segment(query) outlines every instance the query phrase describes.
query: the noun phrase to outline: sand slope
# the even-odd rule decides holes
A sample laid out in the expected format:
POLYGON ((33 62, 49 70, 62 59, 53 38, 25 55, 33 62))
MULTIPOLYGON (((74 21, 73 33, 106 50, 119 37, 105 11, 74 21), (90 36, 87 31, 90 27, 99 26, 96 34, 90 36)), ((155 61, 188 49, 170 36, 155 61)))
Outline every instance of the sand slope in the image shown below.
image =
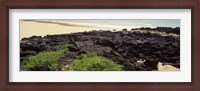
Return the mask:
POLYGON ((78 26, 63 24, 63 26, 61 22, 61 24, 52 23, 48 22, 44 22, 28 21, 20 20, 20 39, 21 39, 25 37, 29 37, 35 35, 40 36, 44 36, 50 34, 48 35, 59 34, 70 33, 77 32, 90 31, 94 29, 95 29, 95 28, 84 26, 78 26))

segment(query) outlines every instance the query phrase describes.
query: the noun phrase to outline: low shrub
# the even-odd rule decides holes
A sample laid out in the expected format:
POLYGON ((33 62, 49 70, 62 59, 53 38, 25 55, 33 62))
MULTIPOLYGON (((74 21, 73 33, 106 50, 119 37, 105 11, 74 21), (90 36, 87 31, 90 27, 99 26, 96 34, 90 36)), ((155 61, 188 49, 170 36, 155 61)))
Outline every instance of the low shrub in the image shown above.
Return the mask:
POLYGON ((101 56, 97 56, 97 54, 92 52, 87 52, 86 54, 82 54, 76 57, 76 58, 72 64, 71 63, 70 68, 73 68, 73 70, 80 71, 119 71, 123 70, 123 66, 118 64, 117 64, 111 60, 107 58, 101 56))
POLYGON ((54 71, 59 69, 58 59, 59 60, 63 55, 64 57, 64 54, 67 50, 68 52, 68 49, 66 45, 65 47, 64 47, 60 50, 49 52, 41 52, 38 54, 34 56, 31 56, 25 59, 21 62, 21 69, 24 70, 38 70, 40 68, 44 69, 42 70, 47 70, 54 71))

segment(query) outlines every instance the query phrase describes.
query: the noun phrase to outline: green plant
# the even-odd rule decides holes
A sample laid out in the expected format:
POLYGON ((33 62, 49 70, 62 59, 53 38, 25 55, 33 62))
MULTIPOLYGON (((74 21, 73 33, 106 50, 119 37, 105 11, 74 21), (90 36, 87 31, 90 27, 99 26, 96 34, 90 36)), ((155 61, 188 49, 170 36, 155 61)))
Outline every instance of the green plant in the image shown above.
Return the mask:
POLYGON ((58 70, 59 68, 58 60, 63 56, 64 56, 64 54, 67 50, 68 52, 68 48, 66 47, 64 47, 60 50, 49 52, 41 52, 38 54, 34 56, 31 56, 25 59, 21 62, 21 69, 24 70, 30 70, 32 69, 41 67, 52 71, 58 70))
POLYGON ((62 44, 64 45, 60 46, 61 49, 65 49, 68 50, 68 47, 72 44, 62 44))
POLYGON ((97 54, 92 52, 87 52, 86 54, 82 54, 76 57, 77 58, 73 61, 75 62, 70 65, 73 70, 80 71, 119 71, 123 70, 123 66, 118 64, 117 64, 109 59, 101 56, 97 56, 97 54))

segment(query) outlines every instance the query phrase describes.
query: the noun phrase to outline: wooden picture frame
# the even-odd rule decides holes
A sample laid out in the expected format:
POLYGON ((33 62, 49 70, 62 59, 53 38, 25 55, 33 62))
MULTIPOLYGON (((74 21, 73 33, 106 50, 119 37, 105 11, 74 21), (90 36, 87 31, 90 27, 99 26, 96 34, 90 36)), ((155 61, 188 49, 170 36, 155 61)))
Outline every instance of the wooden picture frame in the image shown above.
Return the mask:
POLYGON ((196 91, 200 91, 200 87, 199 86, 200 82, 199 75, 200 66, 199 59, 199 5, 199 1, 197 0, 140 0, 112 0, 108 1, 104 0, 99 0, 95 1, 89 0, 85 1, 77 0, 65 0, 59 1, 55 0, 47 1, 37 0, 33 1, 19 0, 20 1, 12 0, 5 0, 1 2, 1 60, 1 90, 6 91, 13 91, 20 90, 18 91, 27 90, 39 90, 43 91, 50 90, 86 90, 120 90, 143 91, 196 91), (9 9, 191 9, 192 13, 191 17, 192 21, 192 58, 192 72, 191 76, 192 82, 186 82, 149 82, 147 83, 143 82, 67 82, 63 83, 55 82, 49 82, 51 83, 45 82, 41 83, 37 82, 31 83, 33 82, 9 82, 9 9))

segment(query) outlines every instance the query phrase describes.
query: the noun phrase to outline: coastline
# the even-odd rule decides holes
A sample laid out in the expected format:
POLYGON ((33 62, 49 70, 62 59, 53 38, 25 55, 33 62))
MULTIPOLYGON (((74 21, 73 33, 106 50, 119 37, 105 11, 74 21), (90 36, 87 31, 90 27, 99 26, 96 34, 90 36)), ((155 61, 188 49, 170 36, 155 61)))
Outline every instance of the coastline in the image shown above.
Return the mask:
POLYGON ((130 26, 130 24, 126 25, 122 24, 122 25, 117 24, 116 22, 111 23, 96 23, 99 21, 91 22, 85 22, 69 20, 65 21, 59 20, 34 20, 28 19, 30 20, 20 20, 20 41, 23 38, 25 38, 33 36, 43 36, 41 37, 48 35, 62 34, 66 34, 80 32, 96 30, 104 30, 117 31, 125 29, 130 30, 133 28, 140 28, 144 27, 155 28, 157 27, 150 26, 147 24, 142 26, 140 25, 134 25, 130 26))
POLYGON ((84 26, 79 27, 81 26, 64 25, 61 25, 53 23, 47 22, 42 22, 28 21, 20 20, 20 41, 23 37, 24 38, 30 37, 35 35, 38 36, 44 36, 48 35, 61 34, 65 34, 78 32, 91 31, 95 29, 97 28, 95 28, 84 26))

